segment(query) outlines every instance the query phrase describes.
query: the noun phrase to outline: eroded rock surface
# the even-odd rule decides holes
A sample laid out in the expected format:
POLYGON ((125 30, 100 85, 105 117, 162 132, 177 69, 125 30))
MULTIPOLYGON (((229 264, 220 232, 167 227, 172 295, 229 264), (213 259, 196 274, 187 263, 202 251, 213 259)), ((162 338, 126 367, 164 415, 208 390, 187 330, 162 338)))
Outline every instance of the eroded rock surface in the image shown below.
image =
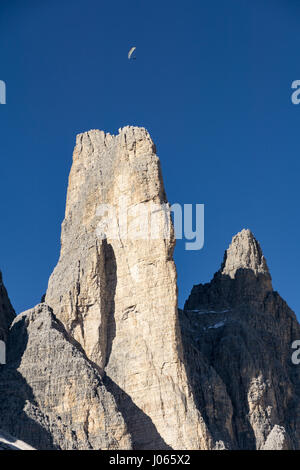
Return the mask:
POLYGON ((228 447, 240 449, 300 448, 299 405, 300 401, 299 390, 300 381, 299 368, 291 363, 293 341, 300 338, 300 328, 295 315, 279 295, 272 288, 271 277, 260 247, 250 230, 244 230, 233 238, 231 245, 225 254, 223 265, 209 284, 194 286, 190 296, 180 317, 183 334, 185 357, 195 399, 201 412, 209 426, 211 432, 227 443, 228 447))
POLYGON ((0 367, 0 428, 37 449, 131 449, 131 440, 126 426, 113 397, 103 384, 101 375, 79 347, 67 334, 62 324, 54 316, 51 309, 45 304, 40 305, 18 316, 14 321, 10 329, 7 352, 7 365, 0 367))
POLYGON ((165 448, 194 449, 213 445, 207 429, 195 405, 190 391, 182 358, 182 347, 178 322, 176 272, 173 259, 174 239, 170 214, 164 214, 163 207, 167 201, 162 180, 160 166, 153 142, 145 128, 124 127, 116 137, 97 130, 78 135, 69 182, 65 219, 62 226, 62 243, 60 259, 50 279, 46 297, 46 301, 66 327, 68 332, 81 344, 89 358, 105 370, 107 376, 106 383, 116 398, 130 431, 135 448, 165 448), (163 215, 171 229, 167 238, 142 239, 139 214, 141 210, 163 215), (107 236, 107 240, 99 240, 99 222, 104 232, 103 219, 98 208, 100 204, 110 204, 116 209, 117 237, 107 236), (125 212, 127 217, 127 231, 124 217, 125 212))

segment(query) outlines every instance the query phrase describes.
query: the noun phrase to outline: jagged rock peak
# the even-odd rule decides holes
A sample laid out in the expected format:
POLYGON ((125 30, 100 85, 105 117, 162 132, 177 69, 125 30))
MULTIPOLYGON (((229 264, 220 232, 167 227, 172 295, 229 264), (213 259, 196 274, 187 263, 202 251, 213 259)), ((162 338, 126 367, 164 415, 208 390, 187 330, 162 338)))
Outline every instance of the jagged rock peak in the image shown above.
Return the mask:
POLYGON ((234 236, 229 247, 225 252, 224 258, 221 267, 215 274, 211 282, 206 284, 200 284, 194 286, 188 299, 185 304, 184 310, 191 310, 195 308, 224 308, 240 305, 246 302, 257 306, 257 303, 263 302, 267 293, 273 291, 271 276, 264 256, 259 243, 249 229, 244 229, 234 236))
POLYGON ((266 274, 269 278, 270 274, 267 264, 259 243, 249 229, 244 229, 234 236, 228 249, 226 250, 221 268, 221 272, 223 275, 227 275, 234 279, 237 271, 240 269, 252 270, 256 275, 261 274, 266 274))
POLYGON ((295 315, 276 291, 272 291, 271 278, 261 248, 250 230, 243 230, 234 237, 226 253, 223 265, 210 283, 195 285, 180 315, 184 354, 195 397, 202 415, 207 417, 210 424, 210 431, 232 449, 262 449, 266 450, 299 449, 300 443, 300 428, 296 418, 300 412, 299 388, 300 380, 299 370, 291 365, 291 346, 296 339, 300 337, 300 327, 295 315), (207 363, 212 371, 207 381, 207 363))
POLYGON ((76 138, 76 145, 85 144, 86 146, 89 142, 98 144, 93 148, 97 150, 101 145, 105 148, 109 147, 111 144, 118 143, 123 147, 128 147, 129 150, 133 150, 136 146, 138 142, 144 142, 142 149, 144 153, 146 149, 145 144, 146 142, 149 147, 146 153, 155 151, 155 145, 148 131, 144 127, 130 126, 126 126, 118 129, 118 134, 115 135, 108 132, 104 132, 103 130, 93 129, 83 133, 78 134, 76 138))
POLYGON ((94 134, 92 133, 98 134, 104 136, 102 137, 107 136, 116 137, 120 135, 128 135, 143 136, 148 137, 152 140, 149 133, 146 128, 138 126, 132 126, 128 125, 118 129, 118 134, 112 134, 99 129, 91 129, 88 131, 77 134, 77 138, 80 139, 81 136, 88 134, 94 134))

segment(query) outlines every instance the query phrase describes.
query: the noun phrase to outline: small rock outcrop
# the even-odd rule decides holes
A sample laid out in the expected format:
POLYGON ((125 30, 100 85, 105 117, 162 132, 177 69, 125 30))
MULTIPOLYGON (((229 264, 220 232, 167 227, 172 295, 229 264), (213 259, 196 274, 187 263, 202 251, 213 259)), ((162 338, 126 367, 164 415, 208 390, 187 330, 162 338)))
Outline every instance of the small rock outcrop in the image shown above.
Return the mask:
POLYGON ((211 432, 227 443, 228 448, 241 449, 300 449, 300 429, 298 420, 300 397, 299 393, 300 377, 298 369, 291 361, 293 341, 300 338, 300 327, 295 315, 277 293, 273 291, 270 274, 259 244, 249 230, 243 230, 233 238, 230 246, 225 254, 223 264, 210 283, 193 287, 191 294, 180 314, 186 362, 195 399, 202 414, 205 418, 211 432))
POLYGON ((290 446, 291 444, 286 432, 285 428, 281 426, 275 425, 268 436, 262 449, 265 450, 290 450, 290 446))
POLYGON ((212 281, 207 284, 194 286, 184 308, 186 310, 192 310, 200 305, 206 308, 212 308, 220 309, 243 304, 251 305, 257 308, 263 308, 263 304, 267 295, 273 291, 271 277, 264 257, 259 244, 250 231, 245 229, 233 237, 232 242, 225 254, 221 268, 215 275, 212 281))

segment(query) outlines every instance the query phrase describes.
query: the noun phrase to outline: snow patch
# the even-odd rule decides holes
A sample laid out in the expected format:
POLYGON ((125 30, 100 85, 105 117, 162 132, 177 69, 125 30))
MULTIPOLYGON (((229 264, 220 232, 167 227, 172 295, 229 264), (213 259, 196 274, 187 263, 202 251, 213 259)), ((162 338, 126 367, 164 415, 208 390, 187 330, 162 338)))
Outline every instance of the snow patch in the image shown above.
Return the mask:
POLYGON ((226 321, 224 320, 225 321, 221 321, 212 326, 208 327, 208 329, 216 329, 224 326, 226 321))

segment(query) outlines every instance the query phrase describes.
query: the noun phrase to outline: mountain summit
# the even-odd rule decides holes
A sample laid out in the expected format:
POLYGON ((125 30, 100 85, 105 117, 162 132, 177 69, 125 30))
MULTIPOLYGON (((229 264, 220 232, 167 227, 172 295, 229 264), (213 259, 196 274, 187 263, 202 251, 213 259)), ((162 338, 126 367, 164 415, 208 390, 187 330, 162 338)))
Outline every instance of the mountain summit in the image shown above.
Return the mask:
POLYGON ((223 275, 227 275, 233 279, 235 278, 236 273, 239 269, 246 270, 251 270, 256 275, 263 274, 269 277, 269 272, 264 255, 258 242, 255 238, 252 232, 248 229, 244 229, 234 236, 229 247, 225 253, 224 260, 221 268, 221 272, 223 275))
POLYGON ((185 310, 192 310, 195 308, 214 308, 219 309, 245 304, 243 303, 251 304, 256 307, 263 302, 267 293, 273 291, 271 277, 267 264, 259 243, 249 229, 244 229, 234 236, 229 247, 225 252, 221 268, 216 273, 210 283, 195 285, 185 305, 185 310))
POLYGON ((291 363, 292 343, 300 337, 300 327, 294 313, 272 288, 271 277, 260 246, 250 230, 241 230, 233 239, 225 254, 223 264, 210 283, 195 285, 185 305, 184 311, 180 311, 180 320, 184 349, 185 362, 188 366, 188 374, 198 408, 206 420, 213 435, 223 441, 228 449, 278 449, 299 448, 300 429, 298 418, 300 411, 300 398, 299 393, 300 377, 298 368, 291 363))

